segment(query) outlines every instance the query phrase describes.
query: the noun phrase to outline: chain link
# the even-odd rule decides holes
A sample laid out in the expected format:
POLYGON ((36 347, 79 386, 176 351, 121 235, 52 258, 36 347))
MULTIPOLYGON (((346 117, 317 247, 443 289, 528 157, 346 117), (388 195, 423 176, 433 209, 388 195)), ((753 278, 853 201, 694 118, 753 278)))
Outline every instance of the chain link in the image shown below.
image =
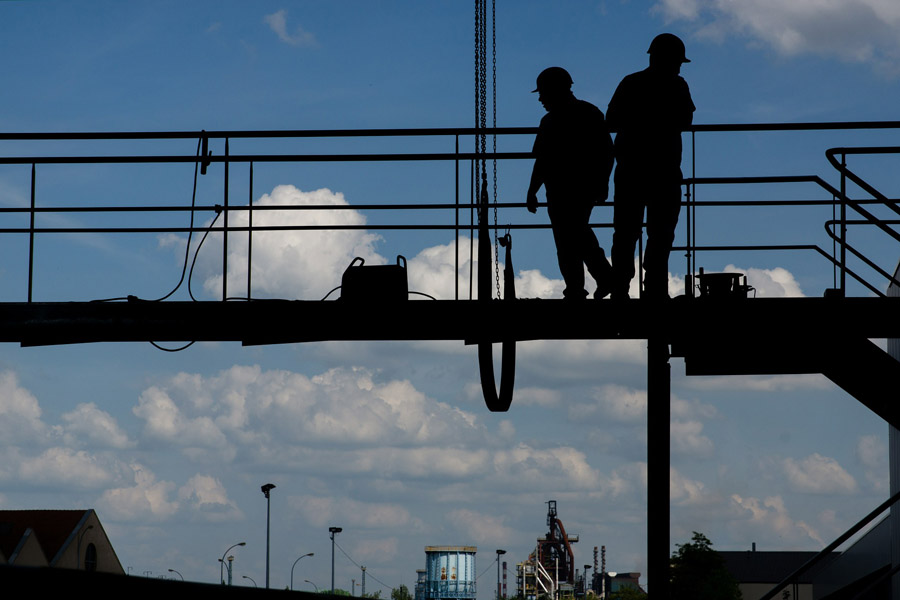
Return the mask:
MULTIPOLYGON (((497 136, 495 131, 492 137, 493 143, 493 152, 495 156, 493 160, 493 202, 494 208, 493 212, 494 220, 494 259, 497 299, 501 299, 501 292, 499 268, 498 203, 498 185, 496 151, 497 151, 497 136)), ((491 18, 492 32, 492 102, 493 106, 492 121, 492 127, 497 128, 496 90, 496 0, 492 0, 492 14, 491 18)))
MULTIPOLYGON (((479 163, 481 168, 478 200, 486 205, 489 201, 488 182, 486 159, 487 147, 487 135, 485 131, 488 123, 487 110, 487 19, 487 0, 475 0, 475 112, 476 128, 482 131, 475 136, 475 153, 482 155, 474 171, 477 177, 479 163)), ((492 162, 493 173, 494 267, 497 299, 501 297, 499 266, 498 203, 498 190, 497 161, 495 157, 492 162)), ((496 1, 492 0, 491 14, 492 58, 492 125, 496 128, 496 1)), ((497 152, 497 137, 495 132, 492 136, 493 154, 497 152)), ((483 214, 479 210, 479 218, 483 214)))

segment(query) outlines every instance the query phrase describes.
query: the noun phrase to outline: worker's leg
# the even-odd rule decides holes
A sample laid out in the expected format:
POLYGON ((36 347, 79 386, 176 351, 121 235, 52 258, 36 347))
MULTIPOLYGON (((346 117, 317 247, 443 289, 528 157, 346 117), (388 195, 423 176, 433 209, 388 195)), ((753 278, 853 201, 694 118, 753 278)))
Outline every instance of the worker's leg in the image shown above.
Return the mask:
POLYGON ((557 251, 558 262, 561 274, 566 284, 564 292, 565 298, 580 300, 585 298, 587 293, 584 287, 584 271, 582 249, 583 228, 579 227, 579 219, 577 211, 566 205, 549 201, 548 210, 557 251))
POLYGON ((658 189, 647 209, 647 224, 648 240, 644 259, 645 281, 645 290, 650 297, 663 297, 668 295, 668 265, 669 257, 674 241, 675 233, 681 206, 681 190, 680 185, 672 185, 658 189))
POLYGON ((614 298, 623 298, 627 297, 631 281, 635 274, 635 252, 637 243, 641 235, 644 209, 643 200, 634 194, 630 194, 626 186, 620 184, 617 177, 614 204, 614 227, 613 242, 611 251, 613 280, 612 285, 612 293, 614 298))

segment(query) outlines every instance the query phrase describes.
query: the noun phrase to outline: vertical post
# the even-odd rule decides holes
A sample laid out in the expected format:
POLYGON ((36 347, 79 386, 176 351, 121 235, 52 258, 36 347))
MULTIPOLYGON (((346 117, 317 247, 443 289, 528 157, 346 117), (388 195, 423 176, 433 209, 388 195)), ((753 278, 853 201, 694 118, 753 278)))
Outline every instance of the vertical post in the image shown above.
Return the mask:
POLYGON ((455 158, 454 162, 455 166, 455 201, 456 205, 455 216, 455 265, 454 276, 455 300, 459 300, 459 280, 458 276, 459 270, 459 213, 460 209, 459 198, 459 135, 455 135, 455 158))
POLYGON ((247 275, 247 299, 251 300, 251 284, 252 262, 252 240, 253 222, 252 218, 253 212, 253 177, 254 173, 252 160, 249 167, 249 187, 248 210, 248 246, 247 275))
POLYGON ((366 568, 365 566, 361 566, 362 575, 362 579, 361 596, 364 597, 366 596, 366 587, 365 585, 366 581, 365 576, 366 578, 366 568))
POLYGON ((266 499, 267 507, 266 534, 266 589, 269 589, 270 561, 270 505, 271 500, 270 495, 272 489, 275 489, 275 485, 271 483, 268 483, 261 486, 261 490, 266 499))
POLYGON ((497 600, 502 600, 503 596, 502 597, 501 579, 500 574, 501 560, 501 556, 507 552, 503 549, 499 549, 495 552, 497 552, 497 600))
POLYGON ((648 339, 647 458, 648 467, 647 512, 647 541, 648 589, 656 600, 667 600, 669 595, 670 507, 670 379, 669 349, 666 339, 657 337, 648 339))
POLYGON ((331 535, 332 546, 331 567, 331 594, 334 595, 334 558, 335 536, 338 533, 342 532, 342 527, 329 527, 329 531, 331 535))
POLYGON ((846 282, 846 204, 846 154, 842 153, 841 157, 841 213, 840 217, 841 225, 841 230, 840 237, 841 241, 840 264, 840 288, 842 297, 846 297, 846 290, 845 286, 846 282))
POLYGON ((29 247, 28 285, 27 292, 27 302, 32 303, 33 279, 34 247, 35 227, 35 216, 36 194, 35 190, 36 176, 36 166, 33 162, 31 173, 31 187, 30 210, 29 247))
POLYGON ((476 197, 476 180, 477 176, 476 161, 472 160, 470 166, 470 212, 469 216, 470 224, 469 265, 469 300, 472 300, 474 296, 474 285, 473 281, 474 265, 474 241, 476 233, 475 223, 476 197))
MULTIPOLYGON (((692 156, 691 163, 692 171, 690 184, 686 186, 686 197, 687 201, 686 212, 686 227, 687 249, 686 253, 687 265, 685 283, 687 288, 687 283, 688 279, 693 280, 694 260, 694 241, 693 237, 694 233, 695 205, 693 201, 696 193, 696 185, 694 181, 696 177, 696 133, 693 129, 691 132, 691 150, 692 156)), ((689 289, 685 289, 685 294, 688 298, 693 297, 693 284, 689 289)))
POLYGON ((228 219, 229 213, 228 209, 229 183, 229 139, 225 138, 225 145, 224 176, 224 196, 223 203, 224 209, 223 254, 223 301, 227 300, 227 290, 228 262, 227 258, 228 252, 228 219))

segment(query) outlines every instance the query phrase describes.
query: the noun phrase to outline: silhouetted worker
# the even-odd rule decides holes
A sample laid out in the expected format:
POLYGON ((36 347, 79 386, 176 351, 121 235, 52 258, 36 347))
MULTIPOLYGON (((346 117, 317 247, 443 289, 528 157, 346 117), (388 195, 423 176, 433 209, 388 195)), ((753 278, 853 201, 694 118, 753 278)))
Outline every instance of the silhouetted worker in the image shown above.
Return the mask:
POLYGON ((572 78, 564 68, 550 66, 539 74, 535 91, 548 114, 542 118, 533 148, 535 161, 527 195, 527 209, 534 214, 538 208, 537 192, 543 185, 547 198, 548 212, 557 249, 559 267, 566 284, 564 295, 565 299, 583 300, 587 295, 584 285, 584 264, 597 283, 594 298, 600 299, 610 293, 612 269, 589 224, 592 207, 608 198, 608 184, 613 162, 612 141, 602 113, 596 106, 576 98, 571 91, 572 78))
POLYGON ((648 51, 650 56, 648 69, 627 76, 621 81, 608 106, 607 121, 610 128, 617 132, 615 143, 616 160, 612 259, 614 279, 612 293, 614 298, 627 298, 630 282, 635 273, 634 260, 636 243, 640 237, 645 206, 647 210, 647 245, 644 258, 645 292, 648 297, 668 297, 668 259, 674 240, 674 232, 680 210, 682 173, 681 168, 682 150, 681 131, 691 125, 695 109, 687 83, 679 75, 682 64, 687 62, 684 43, 675 34, 663 33, 653 40, 648 51))

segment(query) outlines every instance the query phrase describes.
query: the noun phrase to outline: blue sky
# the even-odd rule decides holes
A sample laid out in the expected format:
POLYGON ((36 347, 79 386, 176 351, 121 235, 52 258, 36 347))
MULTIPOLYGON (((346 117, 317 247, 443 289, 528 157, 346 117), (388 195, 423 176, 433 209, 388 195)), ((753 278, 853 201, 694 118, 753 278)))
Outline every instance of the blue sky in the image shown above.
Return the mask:
MULTIPOLYGON (((519 346, 517 394, 509 414, 489 414, 481 401, 474 350, 459 343, 327 343, 243 348, 236 344, 198 344, 181 353, 163 353, 144 343, 34 348, 0 346, 0 508, 96 508, 125 567, 165 577, 171 567, 195 581, 217 581, 220 553, 239 540, 234 573, 264 580, 265 502, 258 486, 273 481, 272 585, 285 587, 295 558, 314 551, 296 567, 295 588, 306 578, 325 588, 330 580, 328 525, 343 526, 336 563, 337 586, 345 588, 368 566, 368 590, 413 583, 427 545, 478 545, 479 598, 491 597, 494 549, 505 547, 510 564, 525 558, 545 528, 546 500, 555 499, 568 532, 580 534, 576 559, 590 564, 593 545, 606 545, 609 570, 645 572, 646 358, 640 341, 535 342, 519 346)), ((66 1, 0 1, 0 49, 3 53, 0 132, 467 127, 473 125, 473 6, 463 2, 66 1)), ((620 78, 646 66, 649 40, 664 30, 683 37, 691 62, 682 69, 697 107, 695 123, 895 120, 900 78, 900 7, 891 0, 717 2, 713 0, 500 2, 497 8, 498 125, 535 126, 544 112, 531 90, 539 70, 557 64, 573 73, 575 95, 605 108, 620 78)), ((673 360, 672 541, 679 544, 701 530, 721 549, 819 549, 887 497, 887 425, 820 376, 688 378, 673 360)), ((411 288, 448 298, 453 290, 451 233, 403 234, 373 229, 345 234, 271 235, 254 240, 254 296, 318 299, 339 282, 342 271, 357 254, 376 264, 408 256, 411 288)), ((36 253, 35 300, 86 300, 122 296, 161 297, 177 283, 186 239, 182 236, 39 236, 36 253)), ((257 165, 252 196, 256 204, 453 201, 453 168, 431 164, 277 165, 257 165)), ((895 144, 891 132, 707 134, 697 136, 697 175, 818 175, 837 185, 823 152, 836 145, 895 144)), ((190 205, 193 173, 186 164, 152 167, 39 167, 38 202, 46 206, 117 204, 190 205)), ((702 212, 697 235, 701 243, 813 243, 831 249, 822 227, 830 208, 784 211, 702 212)), ((808 254, 704 254, 698 266, 745 271, 761 296, 820 296, 833 279, 829 264, 808 254)), ((518 296, 559 297, 562 288, 548 231, 513 234, 518 296)), ((195 153, 196 139, 152 144, 0 143, 3 155, 78 153, 195 153)), ((451 142, 386 141, 381 145, 358 141, 234 142, 230 151, 373 151, 406 148, 452 149, 451 142)), ((27 240, 8 234, 1 244, 0 301, 24 301, 27 240)), ((215 300, 221 288, 221 241, 211 236, 200 255, 192 287, 200 299, 215 300)), ((771 186, 748 189, 701 188, 697 198, 825 198, 812 186, 771 186)), ((0 167, 0 206, 24 206, 30 193, 28 167, 0 167)), ((500 164, 500 201, 524 202, 529 163, 500 164)), ((851 160, 888 194, 898 195, 893 159, 851 160)), ((214 164, 198 184, 198 204, 222 202, 222 167, 214 164)), ((887 269, 896 265, 897 249, 863 232, 851 232, 887 269)), ((230 289, 244 280, 246 243, 234 240, 230 289)), ((247 168, 232 167, 232 199, 247 203, 247 168)), ((45 216, 42 224, 100 224, 99 216, 45 216)), ((376 224, 383 215, 355 211, 340 213, 349 222, 376 224)), ((683 287, 684 263, 673 255, 671 290, 683 287)), ((547 222, 518 208, 506 217, 517 222, 547 222)), ((297 214, 274 211, 269 223, 296 223, 297 214)), ((529 149, 530 137, 501 141, 502 148, 529 149)), ((731 326, 745 335, 768 336, 772 331, 744 331, 738 314, 731 326)), ((165 219, 172 227, 188 224, 180 212, 165 219)))

